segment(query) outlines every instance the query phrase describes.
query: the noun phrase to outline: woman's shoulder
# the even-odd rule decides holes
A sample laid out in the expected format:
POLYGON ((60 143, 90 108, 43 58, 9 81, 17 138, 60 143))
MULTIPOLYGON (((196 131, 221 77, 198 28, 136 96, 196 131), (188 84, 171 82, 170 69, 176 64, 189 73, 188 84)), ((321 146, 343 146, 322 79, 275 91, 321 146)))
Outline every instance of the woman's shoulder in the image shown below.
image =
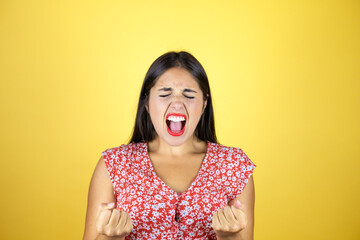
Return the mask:
POLYGON ((106 165, 111 171, 113 169, 111 168, 120 169, 124 169, 124 167, 129 168, 133 161, 139 157, 136 156, 140 155, 143 156, 145 151, 146 151, 146 144, 144 143, 136 143, 132 142, 128 144, 121 144, 120 146, 109 148, 103 151, 102 154, 102 158, 103 158, 106 165))
POLYGON ((239 147, 230 146, 226 145, 223 145, 219 143, 209 142, 209 144, 212 148, 213 151, 223 154, 231 154, 229 155, 235 154, 239 154, 244 153, 242 149, 239 147))
POLYGON ((143 142, 136 143, 134 142, 130 142, 132 143, 125 144, 121 144, 120 146, 108 148, 102 152, 103 157, 104 156, 108 156, 119 157, 120 155, 127 156, 141 152, 142 152, 146 151, 147 147, 147 144, 143 142))
POLYGON ((219 158, 224 160, 242 162, 247 162, 251 164, 253 164, 252 162, 246 153, 239 147, 224 145, 217 143, 209 142, 213 155, 215 155, 219 158))

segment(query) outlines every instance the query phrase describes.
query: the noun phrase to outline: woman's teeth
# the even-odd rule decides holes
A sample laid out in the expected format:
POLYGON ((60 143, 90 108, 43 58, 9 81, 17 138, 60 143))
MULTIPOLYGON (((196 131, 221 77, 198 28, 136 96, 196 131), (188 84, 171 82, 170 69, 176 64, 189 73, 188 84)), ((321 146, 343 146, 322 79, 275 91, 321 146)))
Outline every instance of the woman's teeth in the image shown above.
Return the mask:
POLYGON ((175 122, 185 121, 185 118, 182 116, 169 116, 167 119, 167 120, 175 122))

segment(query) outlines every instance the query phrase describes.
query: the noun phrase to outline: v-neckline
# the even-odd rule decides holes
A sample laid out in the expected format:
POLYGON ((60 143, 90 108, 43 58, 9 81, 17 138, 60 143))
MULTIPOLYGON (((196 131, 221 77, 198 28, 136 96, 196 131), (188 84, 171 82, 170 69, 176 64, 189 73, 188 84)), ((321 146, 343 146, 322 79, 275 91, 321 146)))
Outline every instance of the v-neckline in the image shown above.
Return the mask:
POLYGON ((161 185, 163 186, 174 195, 178 197, 182 195, 184 195, 188 192, 192 190, 201 177, 208 162, 208 157, 211 149, 211 145, 209 141, 207 141, 207 148, 206 152, 205 157, 204 157, 199 170, 196 176, 189 186, 184 192, 180 193, 178 193, 175 191, 164 182, 156 173, 150 158, 148 150, 148 144, 147 142, 143 143, 145 144, 145 155, 149 169, 151 172, 154 178, 156 178, 161 185))

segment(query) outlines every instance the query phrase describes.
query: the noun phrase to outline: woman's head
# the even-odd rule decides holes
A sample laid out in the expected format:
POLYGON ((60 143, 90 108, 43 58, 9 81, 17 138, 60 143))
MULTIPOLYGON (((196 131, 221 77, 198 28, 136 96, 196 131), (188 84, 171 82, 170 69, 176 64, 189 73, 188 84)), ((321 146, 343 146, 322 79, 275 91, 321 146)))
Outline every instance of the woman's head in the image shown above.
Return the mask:
POLYGON ((130 142, 149 142, 158 136, 171 145, 180 145, 193 136, 205 141, 217 142, 215 131, 213 110, 211 94, 209 84, 206 73, 200 63, 189 53, 183 51, 181 52, 169 52, 164 54, 154 61, 150 67, 145 77, 140 94, 135 124, 134 130, 130 142))

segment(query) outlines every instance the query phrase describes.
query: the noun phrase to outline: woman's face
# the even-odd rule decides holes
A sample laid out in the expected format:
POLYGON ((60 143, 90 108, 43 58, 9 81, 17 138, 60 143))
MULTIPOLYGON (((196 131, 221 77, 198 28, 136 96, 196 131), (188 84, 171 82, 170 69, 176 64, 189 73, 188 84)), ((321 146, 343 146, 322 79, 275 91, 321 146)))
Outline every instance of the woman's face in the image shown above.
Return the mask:
POLYGON ((170 145, 175 146, 181 145, 191 138, 193 137, 195 130, 203 111, 206 106, 206 101, 203 100, 203 94, 197 82, 190 72, 182 68, 170 68, 159 77, 155 85, 151 88, 147 108, 154 127, 159 137, 170 145))

